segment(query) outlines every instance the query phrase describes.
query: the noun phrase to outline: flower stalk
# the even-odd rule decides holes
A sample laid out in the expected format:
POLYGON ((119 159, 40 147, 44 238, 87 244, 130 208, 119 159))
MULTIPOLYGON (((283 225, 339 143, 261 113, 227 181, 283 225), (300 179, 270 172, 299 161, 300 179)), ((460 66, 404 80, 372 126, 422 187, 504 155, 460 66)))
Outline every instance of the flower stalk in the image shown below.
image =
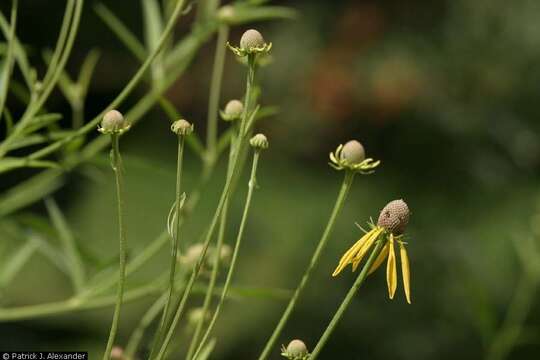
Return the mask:
POLYGON ((309 280, 314 269, 317 265, 324 249, 333 230, 337 218, 342 209, 354 179, 355 172, 350 170, 346 170, 343 181, 330 217, 322 236, 306 270, 298 286, 295 291, 271 336, 267 342, 263 350, 258 359, 263 360, 268 358, 290 316, 296 305, 298 300, 303 292, 305 287, 309 280))
POLYGON ((119 237, 119 280, 118 284, 117 295, 111 327, 107 344, 103 359, 104 360, 109 360, 111 352, 117 332, 124 292, 126 267, 126 258, 127 254, 126 249, 126 240, 124 227, 123 206, 123 192, 122 161, 119 148, 119 133, 112 133, 111 136, 112 147, 111 156, 111 165, 115 175, 117 202, 119 237))
MULTIPOLYGON (((254 190, 257 186, 256 176, 260 154, 262 147, 255 147, 250 178, 248 185, 248 190, 241 221, 236 240, 230 265, 222 292, 218 303, 216 309, 203 337, 194 355, 191 359, 196 359, 204 347, 208 338, 211 333, 219 315, 228 293, 231 282, 235 269, 238 255, 252 202, 252 198, 254 190)), ((255 146, 253 140, 257 135, 251 141, 252 146, 255 146)))
POLYGON ((203 249, 187 283, 180 301, 161 347, 155 359, 159 360, 163 359, 173 335, 175 329, 184 312, 187 301, 191 293, 194 284, 201 270, 204 259, 219 219, 226 204, 230 196, 234 176, 240 172, 243 164, 241 160, 241 155, 247 143, 246 135, 243 130, 247 127, 248 120, 250 113, 250 106, 255 78, 255 57, 251 55, 251 61, 248 57, 248 71, 244 111, 239 127, 240 131, 239 136, 234 147, 230 162, 231 176, 227 176, 225 184, 217 206, 205 236, 203 243, 203 249))
POLYGON ((181 223, 181 212, 185 197, 183 195, 181 186, 182 184, 183 159, 185 139, 193 130, 193 126, 184 120, 179 120, 172 123, 171 130, 178 135, 177 165, 175 203, 174 229, 171 233, 172 238, 171 247, 170 272, 169 277, 169 288, 158 330, 156 333, 155 344, 158 344, 163 335, 166 321, 168 315, 174 292, 175 286, 176 267, 178 252, 181 223))
POLYGON ((350 303, 368 275, 370 270, 375 262, 387 240, 385 238, 380 240, 376 241, 376 245, 368 258, 357 278, 351 287, 345 298, 334 315, 330 323, 316 345, 309 358, 310 360, 314 360, 316 359, 340 320, 344 314, 350 303))

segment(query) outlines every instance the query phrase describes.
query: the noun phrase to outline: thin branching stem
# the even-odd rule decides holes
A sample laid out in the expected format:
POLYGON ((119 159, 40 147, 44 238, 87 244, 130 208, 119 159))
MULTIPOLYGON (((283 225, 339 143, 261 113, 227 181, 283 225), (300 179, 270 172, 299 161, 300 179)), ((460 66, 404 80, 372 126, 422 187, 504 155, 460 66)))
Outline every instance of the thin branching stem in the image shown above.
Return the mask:
POLYGON ((206 331, 192 359, 197 359, 197 357, 202 350, 211 333, 219 315, 228 293, 229 288, 235 269, 238 255, 240 247, 252 202, 252 198, 254 190, 257 186, 256 175, 259 159, 260 151, 256 150, 254 154, 250 178, 248 185, 248 189, 242 217, 240 225, 236 239, 230 266, 227 275, 225 282, 218 304, 206 331))
POLYGON ((386 240, 380 239, 376 244, 369 257, 355 281, 327 327, 316 345, 309 358, 310 360, 314 360, 316 359, 340 320, 360 287, 368 275, 369 271, 385 244, 386 240))
POLYGON ((111 163, 115 175, 117 199, 117 203, 119 235, 119 277, 117 295, 109 337, 103 359, 108 360, 110 359, 110 355, 116 336, 120 315, 120 310, 122 305, 123 299, 125 281, 126 265, 126 258, 127 254, 126 249, 126 241, 124 225, 123 210, 123 188, 122 163, 119 146, 119 135, 113 134, 111 137, 112 144, 111 163))
MULTIPOLYGON (((185 309, 185 306, 189 297, 194 283, 200 272, 207 250, 224 207, 230 195, 233 182, 234 176, 240 173, 243 163, 240 156, 245 148, 247 143, 245 133, 241 130, 245 128, 248 120, 250 107, 250 101, 246 101, 245 108, 239 127, 240 133, 230 163, 232 177, 228 175, 217 206, 207 231, 200 256, 193 270, 177 309, 156 359, 160 360, 164 357, 176 327, 185 309)), ((251 55, 248 59, 248 72, 246 90, 246 99, 251 99, 255 80, 255 60, 251 55)))
POLYGON ((337 199, 328 222, 320 240, 307 268, 300 282, 279 321, 258 359, 260 360, 264 360, 268 358, 289 318, 296 305, 297 302, 310 278, 313 271, 316 266, 333 230, 337 218, 342 209, 354 179, 354 173, 351 171, 346 171, 337 199))

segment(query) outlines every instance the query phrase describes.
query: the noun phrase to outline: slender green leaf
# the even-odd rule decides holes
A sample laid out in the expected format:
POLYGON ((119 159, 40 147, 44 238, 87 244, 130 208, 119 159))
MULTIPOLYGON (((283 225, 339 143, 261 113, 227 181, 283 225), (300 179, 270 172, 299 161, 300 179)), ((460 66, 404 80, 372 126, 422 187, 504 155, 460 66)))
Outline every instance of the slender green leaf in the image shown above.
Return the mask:
MULTIPOLYGON (((160 38, 163 31, 163 20, 161 16, 160 6, 157 0, 141 0, 143 13, 145 41, 148 53, 155 50, 159 44, 160 38)), ((152 66, 152 79, 155 84, 159 84, 162 80, 164 75, 163 62, 163 57, 161 52, 156 58, 152 66)))
POLYGON ((76 291, 81 291, 84 282, 85 274, 84 266, 77 248, 75 238, 64 216, 54 200, 51 198, 46 198, 45 204, 53 225, 56 229, 63 246, 65 255, 68 261, 67 266, 69 270, 69 273, 76 291))
POLYGON ((277 19, 293 19, 297 17, 297 12, 291 8, 280 6, 255 6, 244 4, 233 5, 233 9, 226 18, 227 24, 238 25, 252 22, 277 19))
POLYGON ((12 8, 10 22, 10 29, 8 41, 9 42, 8 47, 7 54, 3 66, 2 73, 2 77, 0 85, 0 116, 3 112, 8 92, 9 87, 9 83, 12 73, 13 69, 15 46, 15 33, 17 18, 18 0, 12 0, 12 8))
MULTIPOLYGON (((29 64, 28 58, 25 50, 16 36, 13 37, 14 41, 14 52, 15 58, 20 69, 22 73, 28 88, 32 88, 33 84, 33 78, 32 76, 33 70, 29 64)), ((0 11, 0 27, 4 36, 9 39, 10 28, 9 24, 7 20, 0 11)))
POLYGON ((41 173, 11 188, 6 192, 0 195, 0 217, 10 214, 48 195, 58 189, 64 183, 63 171, 56 169, 41 173))
POLYGON ((95 5, 94 9, 97 14, 126 47, 136 57, 142 62, 147 57, 147 53, 144 47, 137 38, 123 23, 117 16, 104 5, 101 2, 95 5))
POLYGON ((9 171, 20 168, 59 168, 59 164, 51 161, 41 160, 31 160, 24 158, 15 158, 5 157, 0 160, 0 173, 8 172, 9 171))
POLYGON ((25 244, 20 247, 15 253, 11 255, 7 261, 2 266, 0 272, 0 288, 7 286, 15 277, 28 261, 38 248, 37 242, 32 240, 28 240, 25 244))
POLYGON ((62 119, 62 114, 58 113, 50 113, 48 114, 38 115, 33 118, 29 123, 29 124, 25 129, 23 133, 26 134, 30 134, 42 129, 42 128, 47 127, 57 122, 62 119))

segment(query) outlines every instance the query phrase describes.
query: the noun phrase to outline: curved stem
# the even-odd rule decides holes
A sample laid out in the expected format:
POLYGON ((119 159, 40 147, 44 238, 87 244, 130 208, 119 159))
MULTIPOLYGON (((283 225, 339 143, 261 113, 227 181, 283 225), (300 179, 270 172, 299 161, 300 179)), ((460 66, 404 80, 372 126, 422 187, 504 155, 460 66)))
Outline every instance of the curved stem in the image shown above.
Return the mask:
POLYGON ((297 302, 310 278, 311 274, 318 263, 323 250, 333 230, 337 218, 343 207, 344 203, 353 181, 354 177, 354 173, 351 171, 346 171, 337 199, 326 227, 308 266, 299 284, 280 319, 270 338, 267 342, 261 354, 258 359, 263 360, 267 359, 295 307, 297 302))
POLYGON ((209 336, 212 331, 218 317, 223 304, 227 296, 228 291, 235 268, 238 254, 247 221, 252 200, 253 192, 257 185, 256 182, 256 174, 260 152, 256 149, 254 155, 250 179, 249 181, 248 190, 243 213, 239 229, 237 236, 229 270, 226 279, 219 301, 213 316, 195 354, 191 359, 197 359, 197 357, 202 350, 209 336))
POLYGON ((360 273, 333 317, 330 323, 319 340, 309 358, 311 360, 315 360, 326 343, 329 337, 335 328, 341 318, 358 290, 368 275, 369 271, 377 257, 381 251, 385 243, 383 240, 378 240, 370 256, 364 265, 360 273))
POLYGON ((174 292, 177 257, 181 224, 182 194, 181 185, 183 161, 183 153, 185 140, 185 136, 181 135, 178 138, 177 164, 176 185, 175 210, 176 214, 175 219, 175 230, 171 247, 171 260, 170 264, 169 287, 168 295, 165 304, 159 326, 155 338, 156 344, 159 342, 163 335, 165 325, 174 292))
POLYGON ((123 212, 123 191, 122 164, 119 146, 119 135, 111 135, 112 147, 112 165, 116 180, 117 204, 119 232, 119 250, 120 254, 119 267, 119 279, 117 297, 109 337, 103 359, 108 360, 110 359, 110 355, 115 339, 117 331, 123 297, 125 281, 126 263, 126 242, 124 229, 123 212))

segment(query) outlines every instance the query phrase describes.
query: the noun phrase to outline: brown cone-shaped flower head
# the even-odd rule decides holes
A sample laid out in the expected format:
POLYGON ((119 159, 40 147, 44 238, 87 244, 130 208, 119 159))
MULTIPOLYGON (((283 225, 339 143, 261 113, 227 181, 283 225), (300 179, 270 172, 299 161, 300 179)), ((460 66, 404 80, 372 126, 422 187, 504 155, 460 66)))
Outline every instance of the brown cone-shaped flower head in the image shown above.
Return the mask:
POLYGON ((388 203, 382 210, 378 219, 377 225, 382 227, 386 229, 395 235, 399 235, 403 234, 409 221, 410 211, 406 203, 401 199, 397 200, 394 200, 388 203))

